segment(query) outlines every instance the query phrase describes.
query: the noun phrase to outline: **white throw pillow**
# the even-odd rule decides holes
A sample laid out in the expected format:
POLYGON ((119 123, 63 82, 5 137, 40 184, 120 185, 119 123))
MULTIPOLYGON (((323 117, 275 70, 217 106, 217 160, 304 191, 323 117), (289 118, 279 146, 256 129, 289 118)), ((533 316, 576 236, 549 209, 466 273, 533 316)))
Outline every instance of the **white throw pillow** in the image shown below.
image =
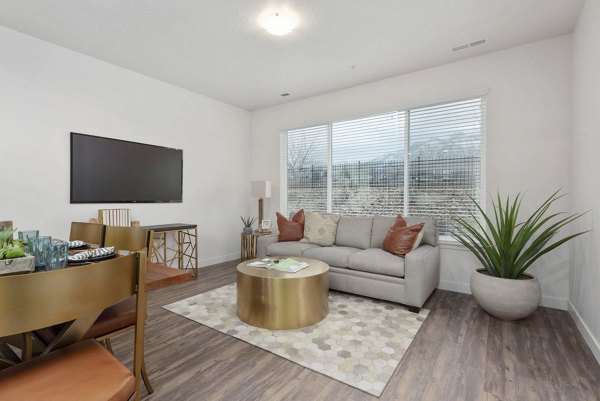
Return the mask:
POLYGON ((336 236, 338 223, 340 218, 340 215, 326 214, 319 214, 311 212, 305 212, 304 238, 300 242, 310 243, 323 246, 331 246, 334 244, 336 236))

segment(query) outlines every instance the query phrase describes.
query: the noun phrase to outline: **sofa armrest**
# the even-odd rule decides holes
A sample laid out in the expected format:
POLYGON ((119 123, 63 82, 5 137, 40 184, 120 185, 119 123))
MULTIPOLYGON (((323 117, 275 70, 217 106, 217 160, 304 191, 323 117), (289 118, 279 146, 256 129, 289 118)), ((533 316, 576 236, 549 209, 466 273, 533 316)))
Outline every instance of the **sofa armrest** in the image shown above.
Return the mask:
POLYGON ((266 253, 267 246, 271 244, 279 242, 278 241, 278 234, 270 234, 272 235, 267 235, 258 237, 257 242, 257 250, 256 254, 257 258, 263 258, 267 256, 266 253))
POLYGON ((420 308, 439 284, 440 274, 440 251, 439 246, 422 245, 405 256, 405 278, 406 304, 420 308))

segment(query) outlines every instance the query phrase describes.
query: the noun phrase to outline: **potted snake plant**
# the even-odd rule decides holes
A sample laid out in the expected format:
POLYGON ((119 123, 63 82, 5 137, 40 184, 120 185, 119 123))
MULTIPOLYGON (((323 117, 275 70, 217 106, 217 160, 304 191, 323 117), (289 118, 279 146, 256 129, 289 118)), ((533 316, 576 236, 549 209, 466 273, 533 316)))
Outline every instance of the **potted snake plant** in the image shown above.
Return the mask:
POLYGON ((244 226, 243 229, 243 233, 248 234, 252 234, 253 230, 253 228, 252 227, 257 218, 253 217, 244 217, 240 216, 244 226))
POLYGON ((470 218, 462 218, 456 217, 452 219, 452 236, 475 255, 483 267, 472 272, 470 283, 471 291, 475 299, 482 308, 492 315, 504 320, 515 320, 525 318, 535 311, 541 301, 541 288, 539 280, 527 271, 539 258, 587 231, 577 233, 554 240, 561 229, 583 215, 584 213, 569 214, 564 212, 550 213, 549 209, 557 200, 564 196, 559 194, 560 189, 547 199, 528 217, 520 217, 520 208, 524 196, 520 193, 511 200, 509 195, 503 203, 499 193, 495 202, 492 198, 492 212, 488 215, 475 200, 470 198, 481 215, 480 220, 469 210, 470 218))

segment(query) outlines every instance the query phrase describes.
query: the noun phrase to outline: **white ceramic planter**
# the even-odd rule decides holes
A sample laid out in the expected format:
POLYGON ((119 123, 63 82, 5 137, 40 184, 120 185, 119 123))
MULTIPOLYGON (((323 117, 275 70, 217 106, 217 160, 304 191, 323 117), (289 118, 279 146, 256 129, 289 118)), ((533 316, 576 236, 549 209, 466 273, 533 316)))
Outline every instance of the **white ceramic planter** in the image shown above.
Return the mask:
POLYGON ((484 310, 495 317, 505 320, 516 320, 524 318, 528 316, 536 310, 540 303, 541 299, 541 287, 539 281, 533 276, 525 273, 523 279, 507 279, 490 276, 486 274, 484 269, 478 269, 471 274, 470 285, 471 291, 475 299, 484 310))

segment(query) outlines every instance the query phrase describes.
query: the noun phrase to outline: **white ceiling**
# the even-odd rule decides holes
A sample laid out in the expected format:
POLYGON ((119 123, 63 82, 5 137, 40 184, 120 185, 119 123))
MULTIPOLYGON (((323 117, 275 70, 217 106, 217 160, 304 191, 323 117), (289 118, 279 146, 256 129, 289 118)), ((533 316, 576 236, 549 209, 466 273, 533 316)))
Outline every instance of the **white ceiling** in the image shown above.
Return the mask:
POLYGON ((246 109, 251 110, 299 99, 550 37, 572 32, 584 0, 292 0, 288 1, 234 0, 0 0, 0 24, 21 32, 246 109), (299 26, 289 36, 275 37, 265 32, 257 22, 265 12, 287 12, 299 19, 299 26), (476 40, 489 36, 490 44, 455 53, 449 49, 458 44, 476 40), (289 92, 292 96, 280 97, 282 92, 289 92))

